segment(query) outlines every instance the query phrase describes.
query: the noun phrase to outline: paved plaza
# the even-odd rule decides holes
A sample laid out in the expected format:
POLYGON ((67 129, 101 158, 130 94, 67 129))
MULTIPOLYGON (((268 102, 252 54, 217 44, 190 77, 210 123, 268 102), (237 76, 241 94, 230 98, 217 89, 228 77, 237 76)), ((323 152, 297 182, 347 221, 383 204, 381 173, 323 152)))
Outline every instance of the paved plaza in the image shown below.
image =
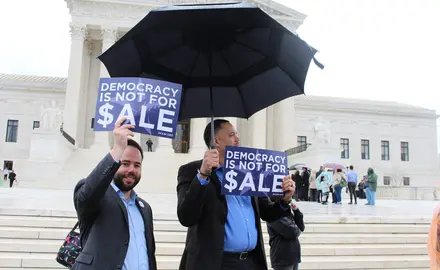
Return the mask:
MULTIPOLYGON (((327 205, 322 205, 315 202, 298 202, 299 207, 306 216, 317 218, 325 220, 331 217, 339 219, 341 223, 344 218, 360 218, 364 221, 368 219, 373 220, 379 218, 410 218, 414 220, 420 219, 427 220, 431 219, 433 211, 438 202, 432 201, 384 200, 377 200, 377 206, 365 206, 366 200, 359 200, 357 205, 348 205, 348 198, 344 197, 342 205, 335 205, 330 203, 327 205)), ((75 215, 73 205, 73 191, 61 190, 35 189, 21 188, 0 188, 0 213, 12 213, 16 210, 23 211, 23 210, 32 211, 36 213, 50 212, 54 215, 75 215)), ((158 217, 176 219, 176 214, 177 196, 174 194, 154 194, 142 193, 139 195, 151 204, 156 218, 158 217)))

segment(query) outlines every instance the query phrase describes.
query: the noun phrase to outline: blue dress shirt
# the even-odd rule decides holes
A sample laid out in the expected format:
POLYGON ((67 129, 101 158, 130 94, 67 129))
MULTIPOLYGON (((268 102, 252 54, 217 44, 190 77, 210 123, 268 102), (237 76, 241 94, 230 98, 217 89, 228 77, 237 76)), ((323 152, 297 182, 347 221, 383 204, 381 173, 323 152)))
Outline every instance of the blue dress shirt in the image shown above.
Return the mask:
MULTIPOLYGON (((225 227, 224 247, 224 251, 229 252, 244 252, 253 250, 256 246, 258 239, 258 231, 256 225, 255 213, 252 204, 251 197, 247 196, 243 196, 225 195, 228 211, 225 227)), ((221 183, 223 179, 223 167, 219 166, 215 171, 216 175, 221 183)), ((201 184, 205 185, 209 183, 209 181, 202 179, 198 173, 198 178, 201 184)))
POLYGON ((347 182, 352 182, 357 183, 358 179, 358 177, 357 173, 351 170, 346 174, 347 176, 347 182))
POLYGON ((146 244, 145 229, 144 222, 141 213, 136 204, 136 199, 137 195, 133 190, 131 193, 131 198, 127 201, 124 197, 124 195, 113 182, 111 185, 119 196, 126 207, 128 216, 130 238, 127 253, 122 270, 149 270, 149 265, 148 252, 146 244))
MULTIPOLYGON (((225 227, 224 247, 224 251, 229 252, 240 252, 251 251, 256 247, 258 239, 258 231, 256 225, 255 213, 252 204, 252 198, 248 196, 243 196, 225 195, 228 211, 225 227)), ((219 166, 215 171, 216 175, 221 183, 223 179, 223 167, 219 166)), ((207 185, 209 181, 202 179, 198 173, 198 179, 202 185, 207 185)))

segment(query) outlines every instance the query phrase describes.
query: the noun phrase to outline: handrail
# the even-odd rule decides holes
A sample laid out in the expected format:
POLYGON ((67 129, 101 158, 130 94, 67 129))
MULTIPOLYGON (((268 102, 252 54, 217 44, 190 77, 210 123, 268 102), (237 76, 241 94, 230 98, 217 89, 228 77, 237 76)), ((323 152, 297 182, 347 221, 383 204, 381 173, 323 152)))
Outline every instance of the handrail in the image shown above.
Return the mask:
POLYGON ((300 145, 299 146, 288 149, 284 151, 289 156, 291 155, 300 153, 306 151, 307 149, 311 144, 312 143, 308 143, 300 145))

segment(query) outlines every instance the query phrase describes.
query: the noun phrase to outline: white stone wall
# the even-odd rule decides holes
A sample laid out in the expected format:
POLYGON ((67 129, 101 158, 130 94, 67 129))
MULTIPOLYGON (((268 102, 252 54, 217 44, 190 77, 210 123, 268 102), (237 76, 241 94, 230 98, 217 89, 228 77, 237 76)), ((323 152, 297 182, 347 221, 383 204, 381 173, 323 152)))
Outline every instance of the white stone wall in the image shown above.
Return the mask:
POLYGON ((5 160, 13 160, 15 169, 24 169, 25 163, 29 156, 31 136, 33 129, 33 121, 40 121, 40 125, 42 124, 41 117, 41 111, 42 107, 50 106, 51 101, 56 101, 57 107, 64 108, 64 96, 65 94, 64 85, 60 84, 61 88, 57 87, 51 89, 51 84, 46 84, 46 90, 39 87, 32 87, 33 82, 13 81, 4 82, 0 80, 0 85, 4 85, 0 92, 0 165, 3 169, 3 164, 5 160), (19 120, 18 129, 17 142, 6 142, 7 124, 8 120, 19 120))
POLYGON ((340 138, 349 138, 349 159, 340 159, 332 161, 348 166, 353 164, 360 175, 365 175, 369 166, 374 168, 379 177, 379 185, 383 185, 383 176, 391 176, 391 186, 403 186, 402 177, 410 177, 410 186, 417 187, 437 186, 440 179, 437 143, 436 116, 434 111, 402 105, 392 105, 378 101, 375 110, 369 110, 371 105, 359 103, 355 104, 348 104, 343 100, 330 98, 310 97, 298 97, 295 106, 294 136, 307 136, 307 141, 313 144, 314 136, 313 125, 319 117, 330 122, 331 146, 336 148, 343 149, 340 145, 340 138), (381 160, 381 140, 390 141, 390 161, 381 160), (367 139, 370 143, 370 160, 361 159, 361 139, 367 139), (409 142, 409 161, 401 161, 401 142, 409 142))

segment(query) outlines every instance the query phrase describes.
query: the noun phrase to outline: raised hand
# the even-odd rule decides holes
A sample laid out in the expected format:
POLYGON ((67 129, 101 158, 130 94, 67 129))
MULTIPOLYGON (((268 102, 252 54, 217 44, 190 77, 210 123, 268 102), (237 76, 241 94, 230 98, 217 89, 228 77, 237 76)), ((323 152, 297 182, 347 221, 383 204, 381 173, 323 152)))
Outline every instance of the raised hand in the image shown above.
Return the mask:
POLYGON ((291 199, 295 191, 296 186, 294 181, 292 180, 290 175, 284 177, 281 186, 284 193, 283 200, 287 202, 289 202, 291 199))
POLYGON ((115 126, 113 132, 114 142, 113 147, 111 153, 112 157, 116 160, 120 159, 124 151, 127 146, 127 140, 130 138, 134 137, 134 134, 130 129, 134 128, 134 125, 130 124, 126 124, 122 125, 122 123, 128 118, 124 117, 115 122, 115 126))

